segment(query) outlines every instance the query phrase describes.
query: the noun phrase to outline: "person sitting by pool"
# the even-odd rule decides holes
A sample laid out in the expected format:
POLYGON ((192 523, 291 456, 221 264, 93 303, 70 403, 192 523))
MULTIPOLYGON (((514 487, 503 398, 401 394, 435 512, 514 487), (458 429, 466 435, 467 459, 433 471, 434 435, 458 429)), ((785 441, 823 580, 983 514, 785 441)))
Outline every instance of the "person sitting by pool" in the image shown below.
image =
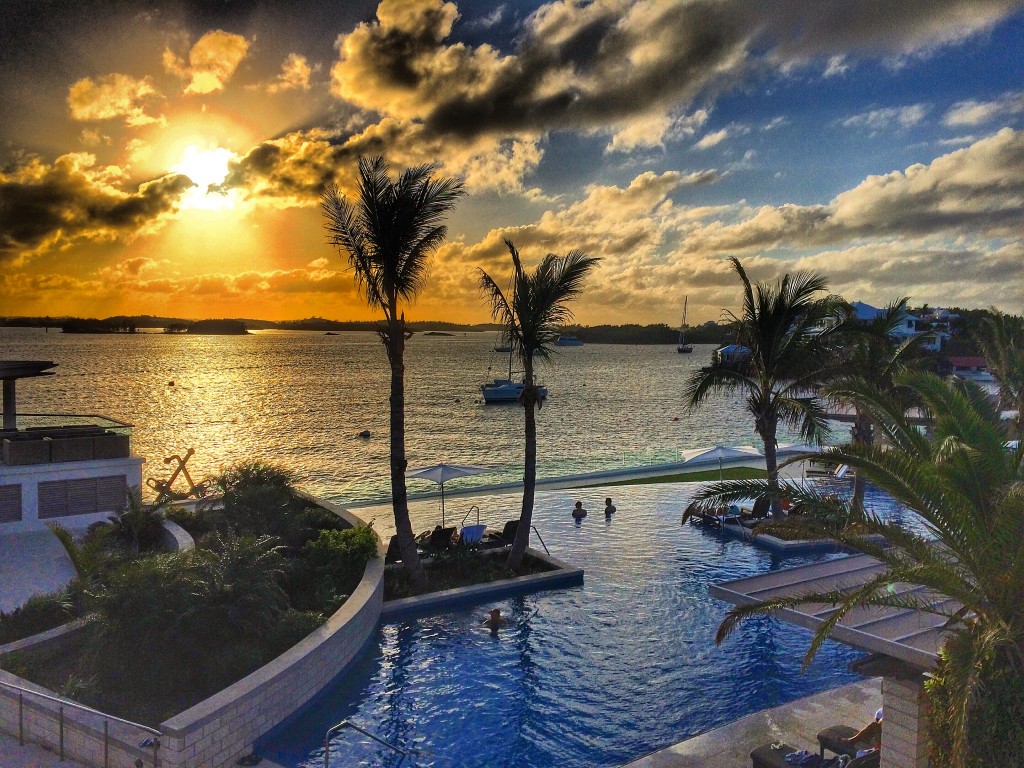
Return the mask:
POLYGON ((573 510, 572 515, 577 522, 581 522, 588 514, 587 510, 583 508, 582 501, 577 501, 573 510))
POLYGON ((875 713, 874 720, 852 736, 842 740, 850 745, 851 748, 859 742, 871 743, 873 748, 857 750, 855 757, 861 757, 873 751, 881 749, 881 733, 883 717, 883 708, 880 707, 875 713))
POLYGON ((606 518, 610 518, 616 511, 616 507, 612 504, 612 500, 609 496, 605 501, 606 505, 605 510, 605 514, 606 518))
POLYGON ((480 623, 491 630, 492 634, 497 634, 499 629, 507 624, 507 620, 501 614, 500 608, 494 608, 490 610, 488 617, 480 623))

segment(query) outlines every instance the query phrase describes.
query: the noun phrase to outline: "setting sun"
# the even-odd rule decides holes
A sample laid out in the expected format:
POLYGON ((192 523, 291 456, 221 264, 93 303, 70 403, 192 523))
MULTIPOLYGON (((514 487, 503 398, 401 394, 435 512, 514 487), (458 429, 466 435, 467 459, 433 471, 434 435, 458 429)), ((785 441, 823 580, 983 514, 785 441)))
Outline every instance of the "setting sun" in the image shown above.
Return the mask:
POLYGON ((235 207, 236 199, 233 191, 223 191, 211 188, 221 184, 228 175, 230 161, 238 157, 231 151, 225 148, 203 149, 191 144, 185 150, 183 160, 171 167, 172 171, 186 176, 195 184, 181 198, 181 209, 221 210, 235 207))

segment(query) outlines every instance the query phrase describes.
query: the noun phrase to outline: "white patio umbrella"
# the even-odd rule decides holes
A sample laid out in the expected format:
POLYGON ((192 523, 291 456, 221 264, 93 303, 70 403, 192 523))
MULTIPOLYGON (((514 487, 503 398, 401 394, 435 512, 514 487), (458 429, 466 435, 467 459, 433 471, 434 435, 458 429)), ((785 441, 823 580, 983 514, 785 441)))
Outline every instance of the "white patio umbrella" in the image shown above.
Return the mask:
POLYGON ((450 479, 481 474, 491 471, 490 468, 472 465, 454 465, 441 463, 437 465, 416 469, 408 470, 405 476, 415 479, 430 480, 440 485, 441 495, 442 527, 444 527, 445 520, 444 501, 444 483, 450 479))
POLYGON ((684 464, 688 466, 712 465, 717 461, 721 480, 724 461, 734 461, 764 456, 759 450, 752 446, 738 446, 734 447, 717 445, 713 447, 683 451, 684 464))

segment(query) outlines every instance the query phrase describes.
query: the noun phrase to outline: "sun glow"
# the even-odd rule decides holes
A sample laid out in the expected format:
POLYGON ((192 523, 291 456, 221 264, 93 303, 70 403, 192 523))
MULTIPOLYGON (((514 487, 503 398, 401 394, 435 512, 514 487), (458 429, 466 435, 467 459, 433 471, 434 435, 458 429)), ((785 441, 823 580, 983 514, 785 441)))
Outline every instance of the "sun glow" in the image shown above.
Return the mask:
POLYGON ((228 175, 230 162, 238 156, 226 148, 203 149, 192 144, 185 148, 183 160, 171 167, 172 171, 187 176, 195 185, 188 189, 181 198, 181 209, 223 210, 235 208, 237 201, 237 190, 217 190, 218 185, 222 184, 228 175))

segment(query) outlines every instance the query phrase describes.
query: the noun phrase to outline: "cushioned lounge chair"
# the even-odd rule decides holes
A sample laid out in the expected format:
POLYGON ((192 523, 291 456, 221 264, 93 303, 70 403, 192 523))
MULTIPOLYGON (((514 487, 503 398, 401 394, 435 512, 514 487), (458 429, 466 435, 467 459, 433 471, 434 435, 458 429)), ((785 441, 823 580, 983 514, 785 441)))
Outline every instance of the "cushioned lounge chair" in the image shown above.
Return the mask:
POLYGON ((427 552, 434 553, 448 550, 451 546, 456 534, 457 528, 453 527, 435 528, 430 534, 423 547, 427 552))
POLYGON ((481 524, 464 526, 459 534, 459 543, 465 545, 480 545, 487 525, 481 524))
POLYGON ((496 548, 510 546, 514 543, 515 537, 518 530, 519 520, 515 519, 506 522, 500 533, 488 533, 485 539, 482 543, 482 548, 496 548))
POLYGON ((860 758, 850 759, 846 756, 838 756, 831 759, 824 759, 821 755, 807 754, 801 761, 795 762, 787 760, 787 756, 797 752, 796 748, 783 743, 761 745, 750 753, 753 768, 801 768, 838 768, 842 760, 848 760, 843 768, 877 768, 880 764, 880 752, 876 750, 871 753, 860 758))

